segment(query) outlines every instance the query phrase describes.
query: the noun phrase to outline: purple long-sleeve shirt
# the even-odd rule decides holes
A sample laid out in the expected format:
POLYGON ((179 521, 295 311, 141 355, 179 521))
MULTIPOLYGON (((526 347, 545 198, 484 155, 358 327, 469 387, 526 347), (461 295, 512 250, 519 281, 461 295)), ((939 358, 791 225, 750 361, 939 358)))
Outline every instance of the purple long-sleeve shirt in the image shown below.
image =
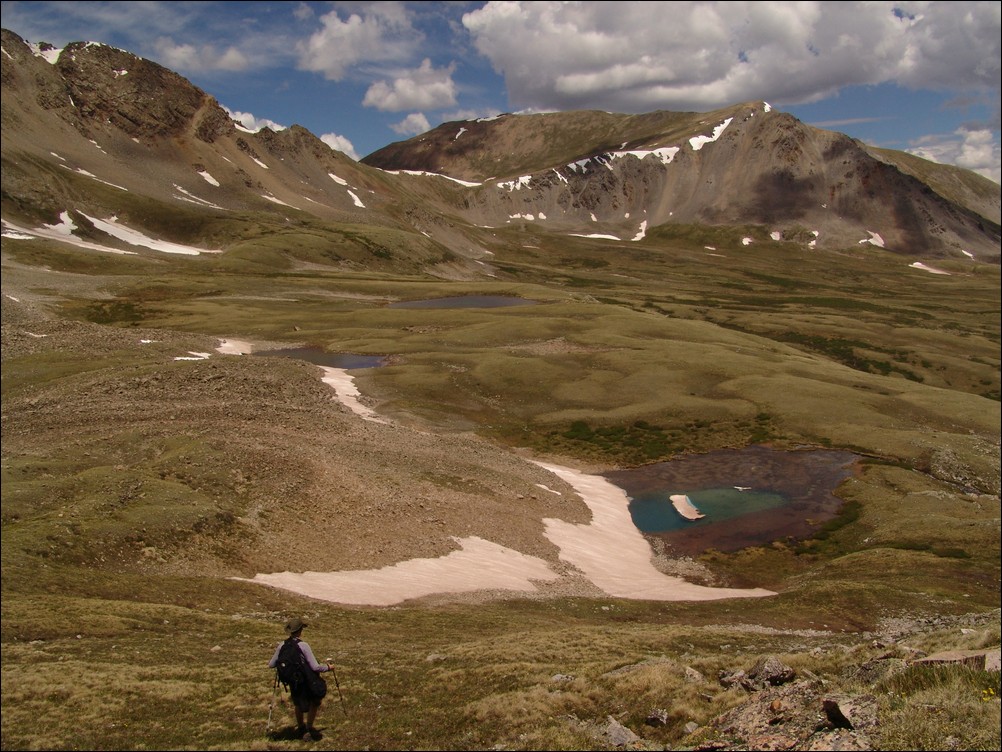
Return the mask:
MULTIPOLYGON (((297 640, 298 646, 306 659, 309 666, 316 672, 326 672, 329 670, 328 665, 319 663, 315 657, 313 652, 309 645, 305 641, 297 640)), ((280 651, 285 641, 279 643, 271 660, 268 664, 269 668, 273 668, 277 665, 280 651)))

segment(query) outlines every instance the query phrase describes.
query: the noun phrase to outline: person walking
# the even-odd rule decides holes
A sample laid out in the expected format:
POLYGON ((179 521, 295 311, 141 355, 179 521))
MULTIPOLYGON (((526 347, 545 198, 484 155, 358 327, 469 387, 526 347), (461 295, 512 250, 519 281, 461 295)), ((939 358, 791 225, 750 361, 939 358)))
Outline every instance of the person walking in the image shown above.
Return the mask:
POLYGON ((280 668, 281 663, 299 664, 302 668, 302 680, 289 682, 288 684, 297 722, 297 734, 304 739, 319 740, 322 736, 315 728, 314 723, 323 698, 326 693, 326 682, 318 675, 332 670, 330 663, 322 664, 318 662, 309 644, 301 639, 303 629, 309 625, 300 618, 292 618, 284 625, 289 638, 279 643, 272 658, 268 664, 269 668, 280 668))

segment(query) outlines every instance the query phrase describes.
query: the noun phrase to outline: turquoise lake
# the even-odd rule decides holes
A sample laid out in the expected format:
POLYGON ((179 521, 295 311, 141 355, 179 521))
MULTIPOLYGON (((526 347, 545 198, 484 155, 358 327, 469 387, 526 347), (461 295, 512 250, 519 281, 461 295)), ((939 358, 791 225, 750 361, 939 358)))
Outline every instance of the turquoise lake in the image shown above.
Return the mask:
POLYGON ((631 500, 629 510, 634 523, 644 533, 659 533, 719 523, 751 513, 781 507, 790 501, 782 494, 766 491, 743 491, 732 488, 713 488, 709 489, 682 489, 669 492, 641 494, 631 500), (704 517, 696 520, 690 520, 682 516, 673 506, 670 496, 675 494, 685 494, 704 517))
POLYGON ((859 456, 845 451, 807 448, 783 449, 756 445, 738 449, 723 449, 699 455, 686 455, 669 461, 603 473, 603 477, 624 490, 629 498, 629 510, 635 526, 645 535, 663 541, 674 554, 697 555, 711 548, 723 551, 736 551, 747 547, 808 538, 826 521, 838 514, 843 502, 835 493, 839 485, 853 474, 859 456), (674 508, 669 496, 684 493, 705 517, 695 520, 684 519, 674 508))

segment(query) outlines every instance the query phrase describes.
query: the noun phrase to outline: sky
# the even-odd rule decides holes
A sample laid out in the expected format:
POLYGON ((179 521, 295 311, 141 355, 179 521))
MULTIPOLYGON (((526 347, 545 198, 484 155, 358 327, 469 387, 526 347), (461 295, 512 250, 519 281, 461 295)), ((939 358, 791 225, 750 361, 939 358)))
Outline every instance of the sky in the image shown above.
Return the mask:
POLYGON ((388 144, 415 136, 444 122, 498 115, 590 109, 631 114, 658 110, 707 112, 743 102, 764 101, 808 124, 846 134, 874 146, 906 151, 938 162, 968 168, 1000 183, 1000 50, 1002 2, 630 2, 323 2, 43 1, 2 1, 2 25, 31 43, 100 42, 132 52, 180 73, 212 96, 247 128, 303 126, 355 160, 388 144))

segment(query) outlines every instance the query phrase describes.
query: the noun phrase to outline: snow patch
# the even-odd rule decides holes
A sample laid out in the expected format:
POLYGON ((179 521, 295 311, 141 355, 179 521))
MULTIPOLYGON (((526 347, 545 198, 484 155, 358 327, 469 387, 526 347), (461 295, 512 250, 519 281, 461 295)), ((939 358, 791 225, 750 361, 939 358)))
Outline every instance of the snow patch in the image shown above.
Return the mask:
POLYGON ((664 147, 651 150, 636 150, 611 152, 608 156, 613 159, 618 159, 628 156, 632 156, 640 160, 644 159, 651 156, 665 165, 670 164, 673 160, 675 156, 680 150, 680 147, 664 147))
POLYGON ((184 255, 199 255, 203 253, 220 253, 220 250, 206 250, 151 238, 131 228, 118 224, 117 217, 111 217, 107 220, 102 220, 79 212, 93 224, 95 228, 129 244, 168 253, 184 255))
POLYGON ((915 262, 909 265, 910 267, 925 271, 933 274, 951 276, 949 272, 943 270, 928 266, 920 262, 915 262))
POLYGON ((261 197, 272 202, 280 205, 285 206, 296 209, 297 207, 291 205, 273 196, 273 195, 268 194, 263 196, 261 197))
POLYGON ((364 204, 355 193, 350 190, 346 191, 352 199, 356 207, 363 208, 367 208, 364 204))
POLYGON ((210 174, 206 171, 199 171, 198 174, 207 182, 216 187, 220 187, 220 183, 210 174))
POLYGON ((871 231, 867 231, 871 237, 869 238, 858 241, 860 245, 865 244, 871 244, 878 247, 883 248, 885 247, 884 242, 881 236, 877 233, 871 231))
POLYGON ((189 192, 177 184, 173 184, 174 189, 183 195, 175 197, 180 200, 185 201, 199 205, 221 210, 225 211, 224 207, 221 207, 199 197, 189 192))
MULTIPOLYGON (((150 238, 137 231, 119 224, 115 216, 103 221, 80 212, 97 229, 131 245, 141 246, 169 253, 188 255, 198 255, 202 253, 216 253, 221 252, 190 247, 150 238)), ((60 222, 33 230, 10 225, 15 231, 39 237, 71 243, 80 247, 123 255, 134 255, 134 252, 104 246, 78 238, 71 233, 78 228, 73 221, 68 211, 60 213, 60 222)), ((9 224, 4 220, 4 226, 9 224)))
POLYGON ((43 227, 32 230, 3 220, 3 224, 7 229, 5 233, 14 232, 29 235, 34 238, 41 238, 70 243, 75 246, 94 250, 122 255, 135 255, 135 252, 107 247, 78 238, 72 235, 72 230, 76 228, 67 211, 60 214, 61 222, 55 225, 43 225, 43 227))
POLYGON ((127 189, 123 187, 101 179, 89 172, 81 168, 71 168, 66 165, 60 165, 65 168, 85 176, 109 186, 123 191, 127 191, 127 189))
POLYGON ((71 217, 68 211, 63 211, 59 216, 60 222, 56 224, 43 224, 43 227, 59 235, 71 236, 74 229, 78 229, 71 217))
POLYGON ((391 174, 405 174, 417 176, 431 176, 446 179, 467 187, 475 187, 481 185, 481 183, 466 181, 441 174, 423 171, 401 170, 397 171, 385 171, 391 174))
MULTIPOLYGON (((22 232, 8 225, 6 221, 3 221, 3 228, 1 233, 0 231, 0 236, 11 239, 26 240, 33 240, 37 238, 37 236, 22 232)), ((12 297, 8 295, 7 297, 12 297)))
POLYGON ((500 182, 496 185, 501 188, 507 188, 510 192, 513 191, 519 190, 523 187, 528 187, 531 179, 531 175, 524 175, 513 181, 500 182))
POLYGON ((31 44, 29 46, 35 56, 43 58, 47 62, 54 65, 58 60, 63 50, 62 48, 56 49, 55 48, 42 50, 39 44, 31 44))
POLYGON ((733 118, 728 118, 716 127, 715 126, 712 136, 696 136, 689 139, 689 143, 694 151, 698 151, 706 144, 716 141, 731 122, 733 118))

